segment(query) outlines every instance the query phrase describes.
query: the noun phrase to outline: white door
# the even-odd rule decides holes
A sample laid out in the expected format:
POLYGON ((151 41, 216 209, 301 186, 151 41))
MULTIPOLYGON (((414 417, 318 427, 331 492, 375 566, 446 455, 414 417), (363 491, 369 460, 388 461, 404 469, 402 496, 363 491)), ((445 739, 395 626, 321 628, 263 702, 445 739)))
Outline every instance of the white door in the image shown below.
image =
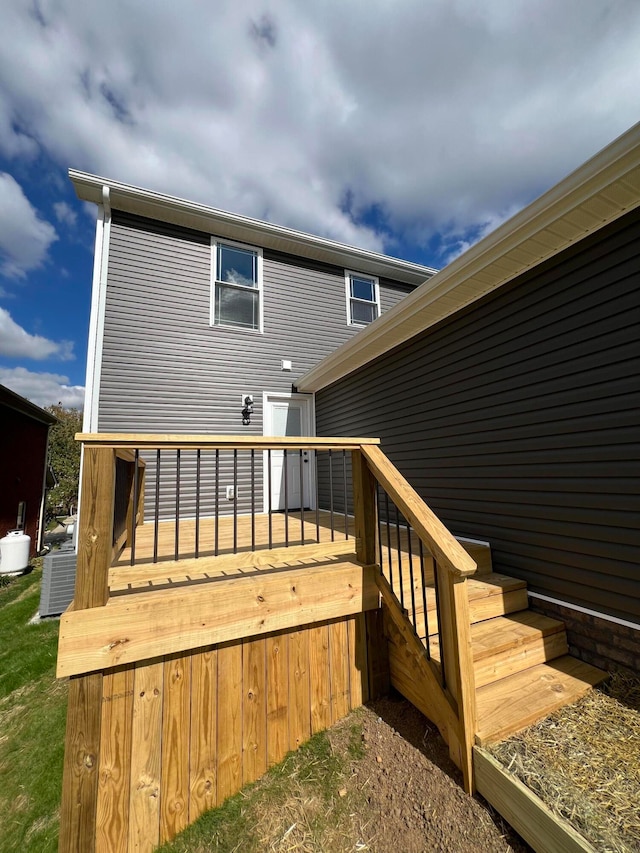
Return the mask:
MULTIPOLYGON (((299 449, 287 451, 286 460, 284 451, 271 450, 271 510, 285 510, 285 502, 289 510, 311 507, 313 490, 312 453, 303 450, 301 459, 299 449)), ((306 436, 312 434, 312 400, 308 395, 285 394, 264 394, 264 434, 274 436, 306 436)), ((268 499, 269 479, 269 454, 265 453, 265 470, 264 474, 265 492, 265 512, 269 507, 268 499)))

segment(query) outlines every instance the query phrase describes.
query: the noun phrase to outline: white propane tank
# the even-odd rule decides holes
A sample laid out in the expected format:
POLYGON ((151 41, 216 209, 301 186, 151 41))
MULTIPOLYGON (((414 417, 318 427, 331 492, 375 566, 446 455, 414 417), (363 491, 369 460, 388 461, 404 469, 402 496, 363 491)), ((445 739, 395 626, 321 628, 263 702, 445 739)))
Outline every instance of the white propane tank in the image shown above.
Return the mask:
POLYGON ((29 565, 30 537, 21 530, 10 530, 5 537, 0 539, 0 575, 12 575, 19 574, 25 570, 29 565))

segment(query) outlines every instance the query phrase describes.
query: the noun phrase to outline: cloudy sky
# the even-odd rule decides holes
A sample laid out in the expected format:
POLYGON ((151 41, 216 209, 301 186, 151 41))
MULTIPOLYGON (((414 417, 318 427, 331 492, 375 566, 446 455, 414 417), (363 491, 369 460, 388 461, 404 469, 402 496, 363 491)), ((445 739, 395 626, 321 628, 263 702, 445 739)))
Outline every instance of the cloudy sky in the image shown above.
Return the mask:
POLYGON ((77 202, 65 171, 72 167, 439 267, 544 191, 640 119, 640 2, 636 0, 304 0, 179 0, 3 0, 0 9, 0 382, 40 404, 82 405, 95 221, 92 209, 77 202))

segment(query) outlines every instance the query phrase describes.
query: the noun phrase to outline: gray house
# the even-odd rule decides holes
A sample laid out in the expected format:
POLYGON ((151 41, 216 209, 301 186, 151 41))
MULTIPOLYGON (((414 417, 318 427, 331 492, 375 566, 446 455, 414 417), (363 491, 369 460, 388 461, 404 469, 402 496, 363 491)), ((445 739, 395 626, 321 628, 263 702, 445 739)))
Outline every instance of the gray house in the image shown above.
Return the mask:
MULTIPOLYGON (((293 393, 292 381, 390 309, 434 273, 433 269, 73 170, 69 174, 79 198, 99 205, 87 371, 84 432, 108 432, 274 435, 315 435, 313 393, 293 393)), ((242 461, 234 476, 226 459, 218 473, 221 510, 248 511, 252 500, 259 511, 268 505, 261 463, 253 473, 242 461)), ((283 506, 284 477, 276 471, 272 477, 271 508, 283 506)), ((300 506, 299 477, 289 475, 288 506, 300 506)), ((313 504, 312 474, 304 480, 304 506, 313 504)), ((195 511, 187 498, 181 509, 187 513, 195 511)), ((215 484, 210 481, 206 489, 210 497, 215 484)))
POLYGON ((566 622, 573 653, 601 667, 612 660, 637 668, 640 660, 639 482, 640 342, 640 124, 636 126, 424 284, 375 324, 333 353, 297 381, 298 390, 315 394, 318 435, 378 435, 386 453, 453 533, 491 542, 494 570, 526 581, 533 606, 566 622))

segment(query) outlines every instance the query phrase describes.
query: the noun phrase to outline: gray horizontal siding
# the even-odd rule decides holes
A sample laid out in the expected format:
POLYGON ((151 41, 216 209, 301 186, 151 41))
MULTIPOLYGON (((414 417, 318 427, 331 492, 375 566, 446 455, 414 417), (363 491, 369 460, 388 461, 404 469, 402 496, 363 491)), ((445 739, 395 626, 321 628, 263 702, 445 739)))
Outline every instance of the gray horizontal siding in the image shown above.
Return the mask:
MULTIPOLYGON (((114 211, 111 230, 98 418, 99 431, 231 434, 263 433, 262 393, 267 392, 289 392, 295 379, 359 331, 347 325, 344 269, 265 251, 263 263, 264 295, 264 334, 210 325, 210 235, 140 218, 114 211), (241 425, 241 395, 251 392, 256 400, 250 426, 241 425), (282 372, 281 360, 292 360, 293 371, 282 372)), ((392 306, 411 289, 385 279, 380 284, 383 311, 392 306)), ((247 511, 251 478, 245 457, 239 465, 240 510, 247 511)), ((258 507, 262 508, 262 461, 256 466, 258 507)), ((229 463, 225 462, 220 490, 231 483, 229 463)), ((188 480, 192 475, 187 466, 184 472, 188 480)))
POLYGON ((454 533, 491 540, 496 569, 525 579, 532 590, 640 623, 639 516, 638 481, 640 453, 638 414, 640 403, 640 216, 635 212, 447 321, 380 358, 316 396, 318 434, 381 436, 386 453, 454 533))

